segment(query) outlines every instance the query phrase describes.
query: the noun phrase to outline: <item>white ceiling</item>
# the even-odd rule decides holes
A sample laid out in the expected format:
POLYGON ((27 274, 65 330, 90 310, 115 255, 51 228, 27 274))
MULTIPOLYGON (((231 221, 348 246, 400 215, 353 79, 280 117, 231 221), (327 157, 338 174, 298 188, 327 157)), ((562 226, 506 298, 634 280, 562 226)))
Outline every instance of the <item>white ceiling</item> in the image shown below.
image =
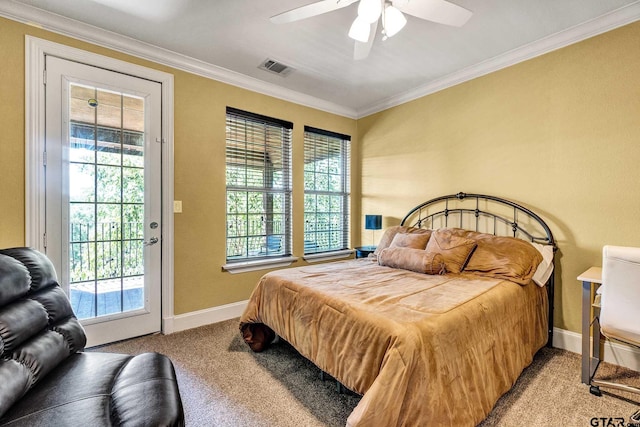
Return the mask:
POLYGON ((100 30, 63 20, 60 16, 119 34, 197 60, 200 67, 214 66, 220 73, 234 76, 231 80, 240 85, 246 80, 249 87, 264 85, 274 94, 283 87, 283 98, 301 96, 309 106, 316 100, 321 109, 330 110, 332 104, 345 115, 358 117, 448 86, 636 20, 640 19, 640 0, 450 0, 474 12, 472 18, 461 28, 450 27, 407 16, 408 23, 401 32, 384 42, 378 34, 368 59, 353 61, 353 41, 346 34, 357 13, 357 3, 336 11, 289 24, 272 24, 268 17, 310 3, 314 0, 0 0, 0 14, 27 22, 34 21, 56 31, 73 34, 75 25, 86 39, 100 30), (276 60, 296 69, 285 78, 257 68, 267 58, 276 60), (66 30, 58 28, 66 22, 66 30))

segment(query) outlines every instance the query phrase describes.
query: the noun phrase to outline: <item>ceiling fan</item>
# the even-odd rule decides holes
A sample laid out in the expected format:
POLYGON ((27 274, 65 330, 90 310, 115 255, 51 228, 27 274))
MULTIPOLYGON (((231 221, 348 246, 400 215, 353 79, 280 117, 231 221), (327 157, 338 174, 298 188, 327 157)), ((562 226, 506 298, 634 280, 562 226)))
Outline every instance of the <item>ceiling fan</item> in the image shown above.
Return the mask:
POLYGON ((462 7, 445 0, 321 0, 271 17, 271 22, 279 24, 292 22, 312 17, 346 7, 359 1, 358 14, 351 26, 348 36, 355 40, 354 59, 359 60, 366 58, 370 52, 380 20, 382 22, 382 30, 383 40, 394 35, 402 29, 407 22, 403 13, 422 19, 442 24, 460 27, 466 23, 473 13, 462 7))

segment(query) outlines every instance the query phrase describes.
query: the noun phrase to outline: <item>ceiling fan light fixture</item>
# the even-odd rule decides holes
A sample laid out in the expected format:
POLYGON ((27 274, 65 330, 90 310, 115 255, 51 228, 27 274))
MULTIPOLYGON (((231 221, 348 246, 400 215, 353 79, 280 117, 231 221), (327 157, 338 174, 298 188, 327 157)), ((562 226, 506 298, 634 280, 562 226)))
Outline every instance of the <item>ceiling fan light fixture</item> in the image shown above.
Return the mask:
POLYGON ((368 23, 373 23, 377 21, 380 16, 382 11, 382 4, 381 0, 360 0, 358 7, 358 16, 364 20, 368 23))
POLYGON ((365 20, 358 16, 353 22, 350 29, 348 34, 350 38, 360 42, 365 43, 368 41, 370 33, 370 24, 365 20))
POLYGON ((383 29, 385 36, 390 37, 396 34, 406 25, 407 21, 405 17, 400 10, 389 4, 387 4, 384 11, 383 18, 383 29))

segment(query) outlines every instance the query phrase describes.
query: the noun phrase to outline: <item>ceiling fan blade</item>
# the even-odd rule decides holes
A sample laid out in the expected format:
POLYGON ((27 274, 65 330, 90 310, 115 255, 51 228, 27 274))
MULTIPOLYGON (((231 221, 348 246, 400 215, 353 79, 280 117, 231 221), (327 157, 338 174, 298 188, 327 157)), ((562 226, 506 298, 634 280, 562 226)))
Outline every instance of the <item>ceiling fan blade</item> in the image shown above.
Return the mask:
POLYGON ((355 41, 354 50, 354 60, 361 60, 367 58, 372 47, 378 28, 379 19, 372 23, 371 26, 370 33, 368 41, 364 43, 363 42, 355 41))
POLYGON ((304 19, 329 12, 343 8, 354 3, 359 0, 323 0, 293 9, 271 17, 270 19, 272 23, 280 24, 292 22, 304 19))
POLYGON ((423 19, 442 24, 459 27, 465 24, 472 15, 472 12, 462 7, 444 0, 393 0, 393 6, 405 13, 423 19))

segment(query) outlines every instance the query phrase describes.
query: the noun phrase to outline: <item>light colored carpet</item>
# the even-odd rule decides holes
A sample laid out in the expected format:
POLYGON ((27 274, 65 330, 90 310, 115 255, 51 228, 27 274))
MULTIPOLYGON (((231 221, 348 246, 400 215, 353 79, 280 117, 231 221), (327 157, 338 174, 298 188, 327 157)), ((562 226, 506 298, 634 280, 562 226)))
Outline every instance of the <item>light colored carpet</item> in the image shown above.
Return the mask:
MULTIPOLYGON (((136 354, 149 351, 155 351, 169 356, 175 365, 184 406, 187 426, 274 426, 278 427, 323 426, 344 426, 348 415, 358 403, 360 397, 350 392, 338 394, 334 380, 321 381, 319 369, 300 355, 287 342, 281 342, 262 353, 253 353, 241 340, 236 319, 180 332, 167 336, 153 335, 104 346, 94 350, 136 354)), ((623 417, 626 422, 631 414, 640 408, 640 396, 615 391, 598 398, 590 394, 587 386, 580 383, 580 355, 561 350, 544 348, 539 352, 531 366, 525 370, 513 388, 500 399, 488 417, 480 426, 581 426, 588 427, 592 417, 623 417)), ((640 375, 625 369, 605 364, 599 371, 599 377, 622 378, 640 387, 640 375)))

